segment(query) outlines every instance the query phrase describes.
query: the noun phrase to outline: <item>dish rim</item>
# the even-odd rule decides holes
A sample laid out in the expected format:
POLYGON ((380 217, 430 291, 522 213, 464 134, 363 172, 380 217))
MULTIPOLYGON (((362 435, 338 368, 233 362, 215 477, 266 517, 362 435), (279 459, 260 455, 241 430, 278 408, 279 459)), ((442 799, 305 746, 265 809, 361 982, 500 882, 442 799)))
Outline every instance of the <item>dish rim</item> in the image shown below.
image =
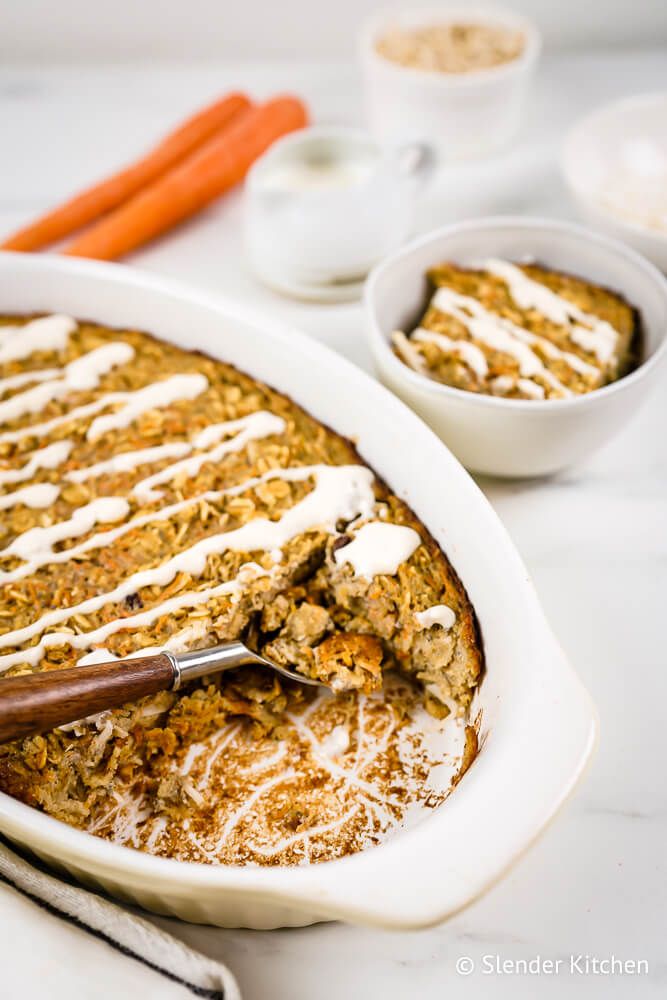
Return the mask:
POLYGON ((370 321, 366 324, 372 349, 382 353, 384 361, 398 377, 404 378, 417 388, 430 390, 436 395, 455 400, 471 402, 484 407, 535 413, 556 412, 570 412, 575 409, 585 409, 641 380, 667 356, 667 330, 663 331, 661 342, 651 356, 640 362, 634 370, 613 382, 584 394, 568 398, 537 400, 508 398, 482 393, 475 393, 441 383, 410 368, 395 355, 377 320, 376 288, 385 271, 407 258, 414 252, 451 235, 477 229, 501 229, 505 227, 525 227, 528 231, 547 230, 574 235, 603 249, 617 253, 628 262, 642 270, 660 286, 667 303, 667 279, 654 265, 638 252, 613 238, 593 231, 577 223, 540 217, 527 217, 515 215, 498 215, 471 219, 446 225, 417 238, 378 264, 370 273, 365 284, 363 300, 365 312, 370 321))
MULTIPOLYGON (((523 719, 527 733, 544 738, 547 731, 562 742, 559 755, 545 738, 548 754, 538 774, 535 760, 524 761, 508 718, 491 733, 499 749, 492 760, 483 748, 484 766, 473 765, 454 795, 428 818, 374 848, 328 862, 308 866, 256 868, 206 864, 161 858, 101 839, 59 821, 0 792, 0 831, 62 865, 100 873, 116 886, 125 878, 134 886, 180 899, 199 893, 207 897, 226 891, 254 902, 317 913, 317 919, 339 919, 379 926, 408 929, 434 925, 466 906, 499 880, 543 830, 580 780, 597 740, 597 714, 587 693, 566 660, 545 619, 526 570, 500 519, 469 475, 430 429, 390 392, 348 360, 285 323, 168 278, 158 277, 123 266, 44 255, 36 256, 4 252, 0 254, 0 276, 14 272, 36 280, 45 275, 96 289, 100 283, 106 294, 127 296, 134 288, 149 300, 175 300, 187 309, 210 311, 221 323, 240 323, 265 340, 298 355, 304 368, 312 365, 346 378, 351 389, 360 389, 394 420, 401 420, 422 444, 423 458, 433 457, 426 467, 440 466, 453 489, 476 511, 476 522, 491 533, 504 573, 519 589, 516 605, 527 612, 526 634, 520 640, 529 652, 539 643, 544 652, 540 673, 527 688, 519 688, 509 702, 513 713, 523 719), (519 808, 505 810, 495 833, 505 836, 505 847, 485 858, 469 858, 448 873, 452 883, 439 881, 425 867, 425 855, 437 863, 443 834, 467 846, 466 801, 492 807, 490 772, 497 771, 508 755, 518 760, 540 795, 533 798, 510 788, 519 808), (571 710, 572 730, 564 740, 560 707, 565 701, 571 710), (548 714, 536 719, 538 707, 548 714)), ((106 306, 90 307, 88 318, 105 319, 95 313, 106 306)), ((162 336, 157 319, 153 333, 162 336)))

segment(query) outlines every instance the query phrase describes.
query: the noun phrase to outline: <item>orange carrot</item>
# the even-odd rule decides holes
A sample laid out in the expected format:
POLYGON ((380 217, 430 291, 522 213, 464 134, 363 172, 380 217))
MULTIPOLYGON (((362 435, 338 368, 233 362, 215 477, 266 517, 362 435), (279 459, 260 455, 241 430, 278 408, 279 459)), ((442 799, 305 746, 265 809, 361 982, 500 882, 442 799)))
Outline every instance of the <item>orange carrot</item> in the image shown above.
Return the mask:
POLYGON ((4 249, 33 251, 60 240, 115 208, 133 196, 142 188, 151 183, 230 123, 236 115, 250 107, 250 102, 245 95, 234 93, 201 110, 172 132, 136 163, 105 179, 51 211, 27 227, 16 232, 0 245, 4 249))
POLYGON ((144 244, 199 211, 242 179, 253 162, 279 137, 307 124, 307 112, 301 101, 293 97, 283 95, 244 112, 223 132, 207 142, 183 162, 103 219, 65 248, 63 252, 69 255, 111 260, 118 258, 144 244))

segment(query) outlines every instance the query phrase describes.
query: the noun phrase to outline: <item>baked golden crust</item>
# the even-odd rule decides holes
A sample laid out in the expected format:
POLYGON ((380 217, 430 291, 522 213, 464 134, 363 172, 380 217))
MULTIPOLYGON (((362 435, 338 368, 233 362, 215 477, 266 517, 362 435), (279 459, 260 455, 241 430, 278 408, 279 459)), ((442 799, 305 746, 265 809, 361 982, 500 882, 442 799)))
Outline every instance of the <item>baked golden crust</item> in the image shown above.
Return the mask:
MULTIPOLYGON (((336 558, 358 526, 358 514, 329 527, 313 524, 287 535, 278 550, 217 546, 196 566, 188 554, 264 520, 273 524, 286 522, 296 506, 317 491, 319 467, 365 467, 352 444, 318 422, 288 398, 233 367, 131 330, 115 330, 79 321, 62 351, 35 351, 28 358, 0 365, 0 380, 70 363, 111 342, 130 345, 133 359, 104 373, 96 388, 71 392, 0 426, 0 471, 16 475, 44 445, 66 441, 70 451, 55 467, 42 466, 20 484, 49 484, 59 492, 54 502, 37 508, 18 503, 7 509, 0 530, 0 667, 15 671, 71 667, 92 651, 121 658, 142 649, 175 642, 200 647, 239 637, 267 655, 343 687, 368 691, 377 688, 381 672, 396 667, 465 711, 479 678, 483 659, 473 611, 452 566, 415 516, 382 482, 371 477, 372 517, 417 531, 417 548, 392 572, 358 577, 350 563, 336 558), (175 374, 205 378, 205 387, 191 398, 178 398, 149 408, 127 423, 90 438, 91 415, 66 416, 110 394, 134 393, 175 374), (189 447, 198 435, 235 421, 221 438, 223 455, 165 477, 179 455, 157 455, 131 468, 108 464, 117 456, 176 444, 196 457, 207 451, 203 444, 189 447), (123 498, 128 508, 107 521, 77 525, 81 510, 107 498, 123 498), (65 523, 71 526, 40 561, 25 543, 38 530, 65 523), (443 603, 457 616, 452 628, 420 625, 415 614, 443 603), (283 423, 246 440, 247 418, 266 412, 283 423), (117 587, 145 572, 145 584, 121 595, 117 587), (55 609, 61 617, 30 634, 31 627, 55 609), (156 475, 164 480, 137 492, 137 484, 156 475), (159 578, 156 571, 177 558, 173 573, 159 578), (86 549, 90 540, 103 533, 108 540, 86 549), (33 433, 29 427, 47 422, 50 429, 33 433)), ((280 739, 288 717, 306 710, 311 694, 264 671, 245 670, 204 680, 176 694, 168 692, 98 718, 0 748, 0 789, 65 821, 118 840, 102 821, 119 795, 141 796, 152 822, 179 823, 201 804, 174 771, 194 748, 238 720, 259 740, 280 739)), ((161 853, 181 856, 170 838, 161 853)), ((125 405, 120 396, 108 409, 113 415, 125 405)), ((0 326, 30 320, 4 317, 0 326)), ((136 845, 155 850, 147 839, 136 845)))
POLYGON ((405 362, 435 380, 460 389, 513 398, 542 399, 584 394, 619 379, 637 366, 639 349, 639 318, 635 309, 616 293, 575 276, 559 272, 534 264, 511 264, 501 261, 499 273, 485 267, 465 268, 449 262, 434 267, 427 273, 431 291, 426 309, 416 329, 407 337, 400 333, 394 336, 395 351, 405 362), (538 297, 533 301, 520 302, 514 294, 512 276, 528 278, 538 297), (558 297, 555 303, 538 304, 542 288, 558 297), (441 304, 437 294, 439 289, 455 293, 453 302, 441 304), (561 315, 563 304, 571 304, 577 311, 567 318, 561 315), (470 300, 483 308, 473 317, 469 309, 470 300), (488 331, 488 319, 500 321, 495 330, 488 331), (502 269, 509 270, 509 279, 502 269))

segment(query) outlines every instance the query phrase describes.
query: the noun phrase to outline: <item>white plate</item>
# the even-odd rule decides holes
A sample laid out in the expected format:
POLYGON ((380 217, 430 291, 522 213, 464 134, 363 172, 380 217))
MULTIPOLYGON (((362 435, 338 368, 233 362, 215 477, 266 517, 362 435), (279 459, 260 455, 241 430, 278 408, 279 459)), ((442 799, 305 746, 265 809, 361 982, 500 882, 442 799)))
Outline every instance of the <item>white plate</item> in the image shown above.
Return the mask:
POLYGON ((0 831, 81 880, 156 911, 199 922, 261 928, 301 924, 333 918, 394 928, 420 927, 438 922, 470 903, 501 876, 538 835, 576 784, 593 749, 598 725, 591 701, 567 662, 544 617, 526 570, 502 525, 481 492, 436 436, 395 397, 344 359, 293 330, 243 313, 229 304, 123 267, 39 255, 0 254, 0 312, 44 310, 141 328, 187 348, 198 348, 231 362, 288 393, 321 420, 357 440, 362 454, 413 508, 445 549, 463 580, 480 619, 487 657, 487 671, 473 708, 482 710, 481 753, 446 804, 420 823, 378 847, 338 861, 296 868, 236 868, 165 860, 94 838, 0 793, 0 831))
POLYGON ((630 97, 604 106, 578 121, 566 137, 561 158, 561 169, 584 217, 602 231, 623 240, 663 270, 667 272, 667 233, 632 217, 633 207, 644 212, 649 189, 667 206, 667 92, 630 97), (614 208, 610 203, 610 196, 615 201, 614 208), (623 192, 628 188, 623 205, 623 192))

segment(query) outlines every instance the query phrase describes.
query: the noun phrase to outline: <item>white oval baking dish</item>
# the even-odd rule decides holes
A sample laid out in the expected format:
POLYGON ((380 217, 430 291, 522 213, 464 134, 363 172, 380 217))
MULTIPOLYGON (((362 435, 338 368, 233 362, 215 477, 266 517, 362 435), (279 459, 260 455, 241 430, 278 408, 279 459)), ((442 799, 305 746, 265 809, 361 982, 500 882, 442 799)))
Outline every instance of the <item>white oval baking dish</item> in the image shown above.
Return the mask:
POLYGON ((524 565, 496 515, 469 476, 438 439, 405 405, 349 362, 297 332, 171 282, 115 265, 6 253, 0 255, 0 311, 59 311, 116 325, 133 325, 190 349, 198 348, 231 362, 288 393, 321 420, 357 441, 362 454, 414 509, 451 557, 477 610, 485 642, 487 670, 473 709, 482 712, 480 755, 450 798, 427 819, 374 848, 338 861, 296 868, 235 868, 165 860, 103 841, 59 822, 0 793, 0 832, 84 882, 158 912, 216 925, 267 928, 336 919, 394 928, 417 928, 440 922, 475 899, 504 873, 538 835, 576 784, 594 747, 597 725, 594 707, 547 625, 524 565))

